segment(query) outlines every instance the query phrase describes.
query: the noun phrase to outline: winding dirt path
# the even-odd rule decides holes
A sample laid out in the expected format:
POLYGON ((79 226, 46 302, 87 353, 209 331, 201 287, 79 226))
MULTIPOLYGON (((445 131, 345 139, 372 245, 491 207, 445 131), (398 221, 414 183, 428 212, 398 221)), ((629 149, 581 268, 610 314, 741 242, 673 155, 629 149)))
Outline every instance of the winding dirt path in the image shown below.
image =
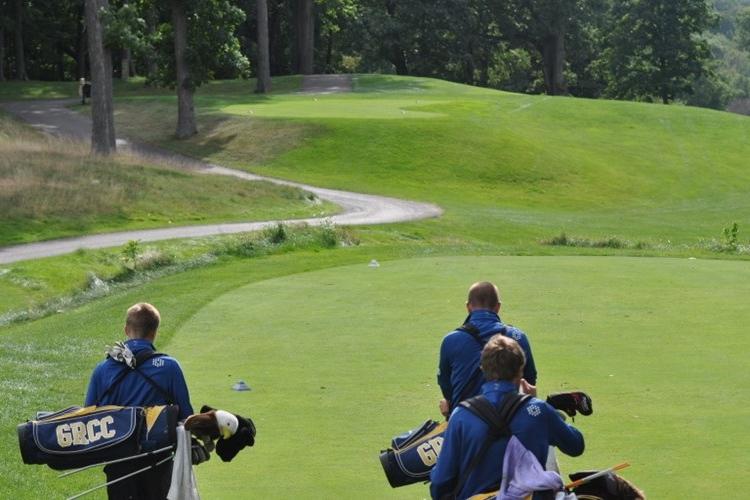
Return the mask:
MULTIPOLYGON (((152 241, 180 238, 186 238, 254 231, 282 222, 320 225, 327 220, 337 225, 365 225, 402 222, 437 217, 442 214, 442 209, 436 205, 392 198, 317 187, 289 181, 255 175, 242 171, 200 161, 146 145, 133 143, 118 137, 118 148, 131 149, 139 154, 180 164, 204 174, 230 176, 248 181, 266 181, 276 184, 296 187, 313 193, 320 198, 338 204, 343 209, 339 214, 324 218, 315 218, 173 227, 97 234, 4 247, 0 248, 0 264, 67 254, 81 248, 92 249, 119 246, 131 240, 152 241)), ((90 141, 90 119, 67 108, 74 100, 48 100, 16 102, 3 104, 4 109, 44 132, 75 140, 90 141)), ((344 91, 351 87, 351 80, 346 77, 332 78, 331 74, 317 78, 311 78, 307 86, 303 83, 302 92, 331 92, 344 91)))

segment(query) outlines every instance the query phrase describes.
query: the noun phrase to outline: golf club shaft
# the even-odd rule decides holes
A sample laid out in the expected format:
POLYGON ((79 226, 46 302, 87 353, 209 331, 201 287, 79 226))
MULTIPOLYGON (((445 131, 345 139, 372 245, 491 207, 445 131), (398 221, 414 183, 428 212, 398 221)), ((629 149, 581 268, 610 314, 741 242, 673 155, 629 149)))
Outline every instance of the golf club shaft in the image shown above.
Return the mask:
POLYGON ((140 469, 125 475, 116 479, 94 487, 82 492, 78 494, 67 498, 67 500, 74 500, 97 490, 119 482, 128 478, 136 475, 158 466, 164 463, 169 460, 173 459, 174 455, 173 454, 165 458, 154 464, 140 469))
POLYGON ((590 475, 572 482, 565 486, 565 490, 570 490, 574 489, 579 486, 604 475, 627 467, 631 464, 627 463, 622 463, 608 469, 603 470, 590 475))
POLYGON ((128 461, 156 454, 172 449, 174 447, 171 445, 166 447, 156 450, 128 457, 102 462, 71 470, 66 472, 59 475, 58 478, 61 478, 96 467, 100 466, 104 466, 112 464, 117 463, 128 461))

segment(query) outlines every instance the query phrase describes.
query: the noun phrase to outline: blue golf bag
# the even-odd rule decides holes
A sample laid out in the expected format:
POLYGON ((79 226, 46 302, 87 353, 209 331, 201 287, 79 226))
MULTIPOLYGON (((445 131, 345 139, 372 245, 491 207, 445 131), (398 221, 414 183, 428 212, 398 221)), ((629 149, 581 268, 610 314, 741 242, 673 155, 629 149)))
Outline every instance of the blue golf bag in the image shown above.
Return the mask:
POLYGON ((433 420, 428 420, 419 427, 393 438, 389 449, 382 451, 380 455, 380 460, 389 483, 394 488, 418 482, 428 481, 432 469, 436 463, 443 443, 443 435, 447 427, 447 422, 439 423, 433 420))
POLYGON ((27 464, 45 464, 56 470, 73 469, 163 449, 176 444, 176 432, 178 407, 174 405, 141 407, 105 406, 71 407, 19 425, 17 430, 23 462, 27 464))

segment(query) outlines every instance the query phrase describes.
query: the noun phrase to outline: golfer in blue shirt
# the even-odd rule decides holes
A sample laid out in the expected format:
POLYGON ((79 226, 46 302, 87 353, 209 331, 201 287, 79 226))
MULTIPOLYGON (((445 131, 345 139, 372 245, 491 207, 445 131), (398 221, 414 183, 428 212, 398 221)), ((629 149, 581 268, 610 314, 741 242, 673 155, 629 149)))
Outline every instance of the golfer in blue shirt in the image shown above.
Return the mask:
MULTIPOLYGON (((489 427, 480 417, 459 405, 451 414, 438 460, 431 474, 430 490, 433 499, 439 499, 453 494, 457 486, 462 485, 455 498, 464 499, 476 494, 498 490, 502 479, 503 459, 509 438, 503 437, 491 444, 473 469, 469 465, 478 454, 489 433, 489 427)), ((510 431, 538 460, 541 465, 545 464, 549 446, 556 446, 564 453, 574 457, 584 452, 584 440, 582 434, 572 426, 566 424, 556 410, 545 402, 531 397, 519 409, 510 421, 510 431)), ((522 378, 525 356, 518 342, 502 335, 496 335, 489 340, 481 353, 481 368, 487 381, 481 386, 481 394, 498 409, 505 395, 511 392, 517 392, 522 378)))
MULTIPOLYGON (((128 309, 126 317, 125 334, 128 340, 123 345, 128 349, 120 349, 114 358, 112 353, 94 369, 88 388, 85 405, 150 406, 172 404, 179 405, 178 419, 183 420, 193 413, 188 390, 180 365, 173 357, 158 354, 132 369, 126 365, 126 357, 136 356, 144 351, 154 351, 154 342, 160 322, 160 314, 152 304, 139 303, 128 309), (132 353, 122 356, 123 351, 132 353)), ((162 500, 166 497, 170 485, 172 462, 168 462, 107 487, 109 499, 162 500)), ((106 466, 105 471, 108 482, 122 477, 138 469, 154 464, 163 457, 140 459, 106 466)))
POLYGON ((517 341, 524 352, 526 361, 523 373, 524 382, 536 386, 537 373, 529 341, 525 333, 519 329, 502 323, 499 314, 501 303, 497 287, 492 282, 477 282, 470 287, 466 304, 469 315, 463 328, 457 329, 445 336, 441 344, 437 380, 444 399, 440 401, 440 409, 442 414, 447 417, 453 409, 463 400, 478 394, 484 381, 479 365, 482 348, 490 338, 499 333, 517 341))

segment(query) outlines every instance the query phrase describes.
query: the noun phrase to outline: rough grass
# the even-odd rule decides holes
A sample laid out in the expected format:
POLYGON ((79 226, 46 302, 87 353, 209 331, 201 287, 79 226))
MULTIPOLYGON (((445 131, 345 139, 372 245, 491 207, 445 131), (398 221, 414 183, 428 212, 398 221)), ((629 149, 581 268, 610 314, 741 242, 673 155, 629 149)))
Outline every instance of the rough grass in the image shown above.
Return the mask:
POLYGON ((175 166, 154 164, 141 158, 123 155, 107 160, 91 156, 86 147, 76 143, 39 135, 4 115, 0 115, 0 214, 0 245, 107 231, 185 224, 294 218, 333 213, 334 207, 298 189, 274 185, 264 182, 249 182, 214 176, 201 175, 175 166))

